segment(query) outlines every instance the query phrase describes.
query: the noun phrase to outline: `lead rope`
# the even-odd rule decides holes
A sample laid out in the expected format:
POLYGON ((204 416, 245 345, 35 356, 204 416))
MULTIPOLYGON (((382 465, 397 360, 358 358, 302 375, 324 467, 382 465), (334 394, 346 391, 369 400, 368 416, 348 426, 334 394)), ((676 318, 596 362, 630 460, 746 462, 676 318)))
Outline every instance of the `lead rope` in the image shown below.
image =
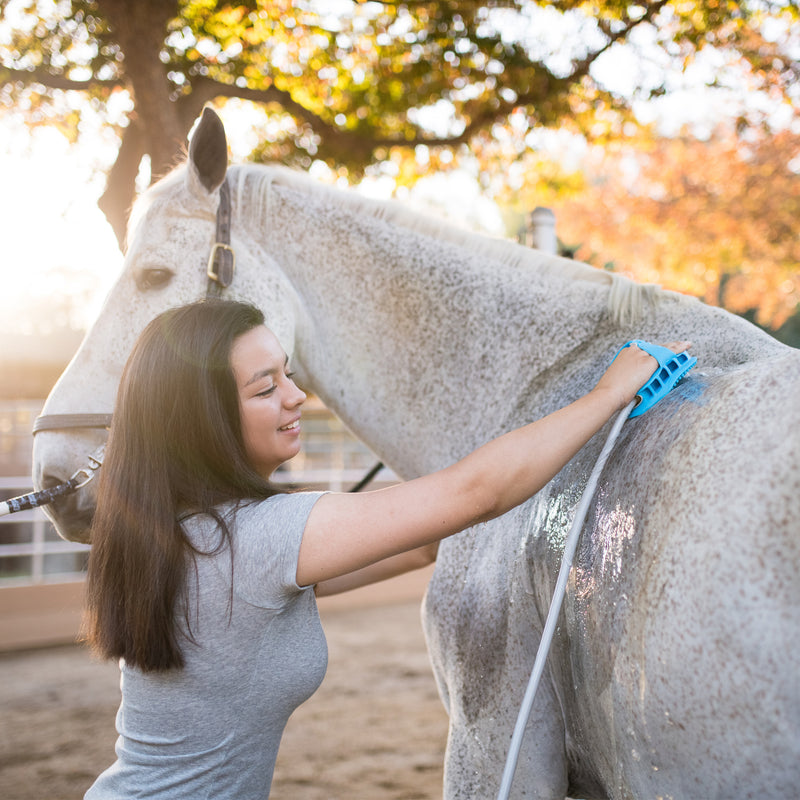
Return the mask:
POLYGON ((582 528, 601 473, 625 422, 639 401, 637 397, 617 417, 591 474, 583 493, 565 544, 560 570, 528 685, 520 708, 508 753, 497 800, 507 800, 511 787, 525 731, 537 689, 554 634, 575 552, 582 528))
POLYGON ((88 458, 89 464, 76 471, 68 481, 50 488, 12 498, 0 503, 0 516, 3 516, 34 508, 51 503, 57 498, 74 492, 87 485, 93 478, 103 461, 104 449, 104 444, 91 454, 88 458))
MULTIPOLYGON (((59 497, 75 492, 88 484, 102 464, 104 453, 104 446, 101 447, 89 456, 89 465, 81 468, 74 473, 69 480, 50 488, 22 495, 0 502, 0 517, 49 504, 53 502, 59 497)), ((362 491, 374 478, 384 465, 379 461, 359 482, 347 491, 354 493, 362 491)))

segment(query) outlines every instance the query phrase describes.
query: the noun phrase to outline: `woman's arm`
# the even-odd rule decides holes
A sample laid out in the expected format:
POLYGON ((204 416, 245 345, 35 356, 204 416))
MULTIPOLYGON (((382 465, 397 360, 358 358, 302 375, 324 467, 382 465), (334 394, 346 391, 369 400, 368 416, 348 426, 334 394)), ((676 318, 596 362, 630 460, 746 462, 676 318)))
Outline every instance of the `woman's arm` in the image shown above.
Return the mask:
POLYGON ((318 583, 315 588, 315 594, 319 597, 327 596, 344 592, 401 575, 431 565, 436 559, 439 541, 428 545, 384 559, 376 563, 350 573, 318 583))
MULTIPOLYGON (((634 346, 624 349, 590 393, 549 416, 496 438, 451 466, 427 476, 379 490, 357 494, 326 494, 317 501, 308 519, 301 544, 296 581, 301 585, 317 584, 367 567, 390 557, 434 543, 479 522, 498 517, 538 492, 616 412, 624 408, 656 369, 656 360, 634 346)), ((687 342, 670 345, 677 353, 686 348, 687 342)))

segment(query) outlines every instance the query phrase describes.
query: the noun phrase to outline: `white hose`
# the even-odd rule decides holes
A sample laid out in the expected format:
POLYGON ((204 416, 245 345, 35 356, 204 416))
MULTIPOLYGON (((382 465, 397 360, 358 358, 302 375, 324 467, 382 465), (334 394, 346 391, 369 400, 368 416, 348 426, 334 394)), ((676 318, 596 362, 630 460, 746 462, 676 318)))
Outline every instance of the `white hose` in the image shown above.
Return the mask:
POLYGON ((566 540, 561 566, 529 682, 520 709, 511 741, 498 795, 496 800, 507 800, 515 771, 527 723, 552 640, 564 595, 570 569, 581 531, 601 473, 625 422, 639 401, 635 398, 617 417, 594 467, 577 508, 572 526, 566 540))

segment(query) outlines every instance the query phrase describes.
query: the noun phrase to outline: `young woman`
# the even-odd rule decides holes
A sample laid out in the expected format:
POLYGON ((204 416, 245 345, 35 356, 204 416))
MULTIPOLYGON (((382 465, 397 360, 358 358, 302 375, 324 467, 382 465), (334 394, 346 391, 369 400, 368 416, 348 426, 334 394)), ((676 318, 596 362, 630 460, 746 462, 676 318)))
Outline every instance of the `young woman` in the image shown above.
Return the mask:
POLYGON ((327 652, 314 595, 349 589, 431 563, 440 540, 478 522, 503 514, 541 489, 615 412, 624 407, 655 370, 655 359, 633 346, 622 351, 590 394, 550 416, 495 439, 445 470, 385 489, 358 494, 278 492, 268 481, 276 468, 299 452, 300 410, 306 395, 294 384, 285 353, 255 307, 229 301, 207 301, 167 311, 149 324, 134 348, 122 377, 100 482, 87 587, 86 637, 101 657, 121 659, 122 701, 117 717, 117 761, 99 777, 86 796, 89 800, 125 798, 267 798, 281 735, 290 713, 317 689, 326 670, 327 652))

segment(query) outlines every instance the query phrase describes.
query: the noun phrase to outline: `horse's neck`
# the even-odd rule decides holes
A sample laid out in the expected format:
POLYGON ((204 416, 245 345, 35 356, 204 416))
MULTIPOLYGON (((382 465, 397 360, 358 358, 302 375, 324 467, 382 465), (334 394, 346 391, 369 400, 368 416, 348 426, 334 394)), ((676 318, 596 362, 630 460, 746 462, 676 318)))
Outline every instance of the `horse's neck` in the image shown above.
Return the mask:
POLYGON ((509 410, 518 407, 536 375, 551 369, 595 333, 604 318, 608 285, 554 278, 532 279, 529 269, 510 266, 445 241, 278 186, 272 188, 267 250, 292 284, 298 303, 297 359, 311 387, 358 434, 404 475, 428 471, 450 462, 513 423, 509 410))
POLYGON ((586 280, 557 274, 563 261, 542 255, 543 266, 512 266, 504 260, 410 228, 294 188, 274 186, 271 195, 267 249, 287 277, 297 298, 297 358, 312 388, 350 427, 405 478, 442 467, 504 430, 548 412, 589 390, 607 361, 609 348, 631 338, 696 336, 689 323, 694 315, 675 301, 662 306, 635 332, 611 321, 607 312, 608 280, 586 280))

